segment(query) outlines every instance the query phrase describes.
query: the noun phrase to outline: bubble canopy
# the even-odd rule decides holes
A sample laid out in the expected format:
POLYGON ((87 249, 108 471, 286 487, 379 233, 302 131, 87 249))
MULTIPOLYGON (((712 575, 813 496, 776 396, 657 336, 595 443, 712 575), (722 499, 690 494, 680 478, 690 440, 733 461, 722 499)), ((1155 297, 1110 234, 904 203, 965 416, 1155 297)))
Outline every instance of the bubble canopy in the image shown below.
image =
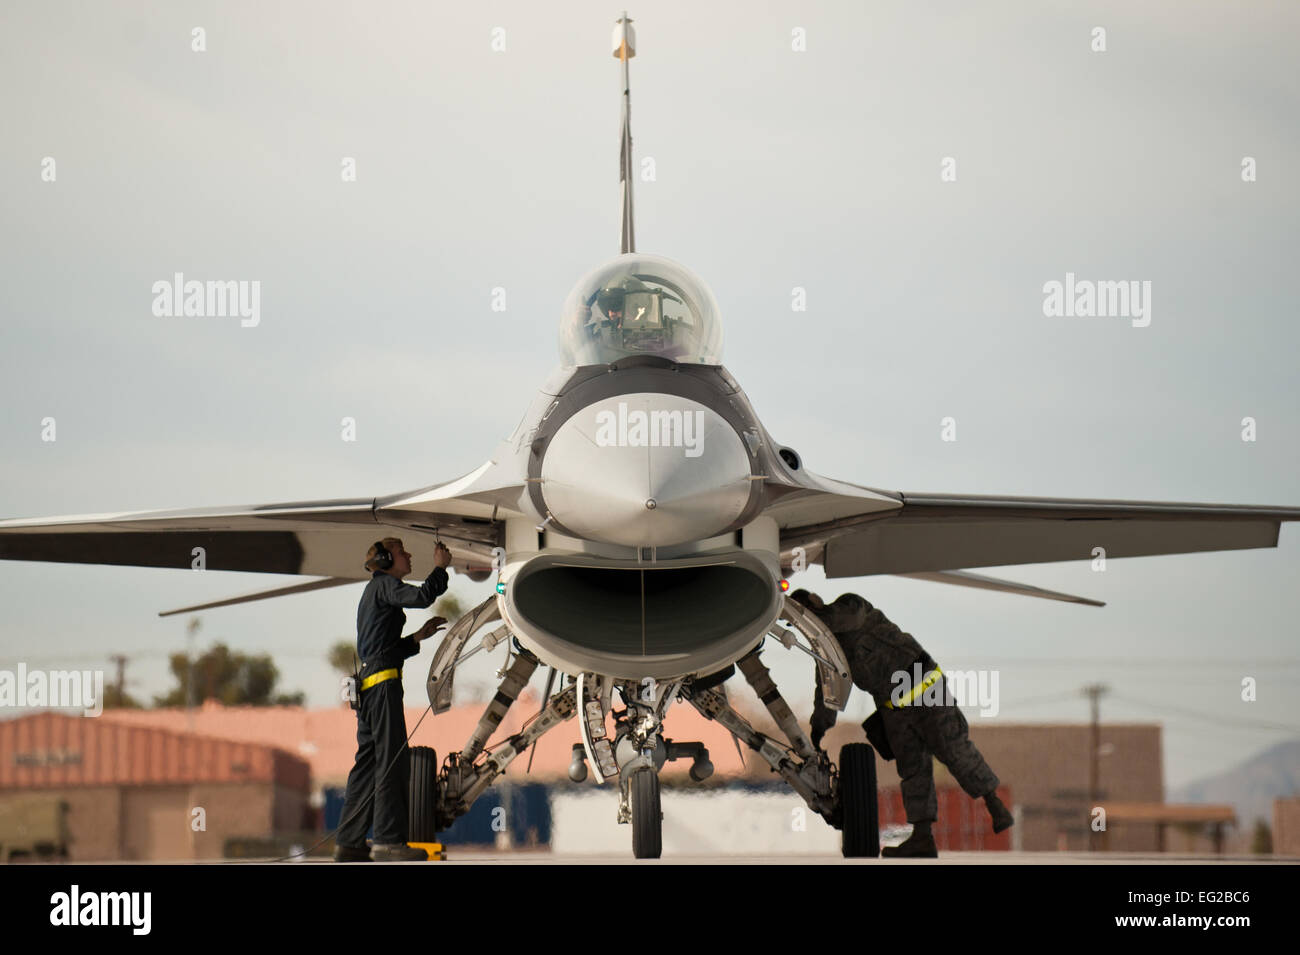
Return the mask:
POLYGON ((718 305, 707 285, 687 268, 661 257, 639 253, 627 253, 594 270, 576 284, 564 304, 559 337, 561 360, 566 365, 607 364, 634 355, 655 355, 682 363, 719 364, 721 360, 722 328, 718 305))

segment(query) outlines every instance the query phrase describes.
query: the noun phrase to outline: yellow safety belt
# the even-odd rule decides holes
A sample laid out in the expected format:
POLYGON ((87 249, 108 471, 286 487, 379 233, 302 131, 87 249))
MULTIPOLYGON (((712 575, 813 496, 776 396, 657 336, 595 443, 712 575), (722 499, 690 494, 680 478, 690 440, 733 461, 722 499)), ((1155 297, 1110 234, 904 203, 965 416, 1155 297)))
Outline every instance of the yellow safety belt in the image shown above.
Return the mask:
MULTIPOLYGON (((937 665, 924 679, 920 684, 912 689, 897 705, 899 707, 908 705, 915 701, 924 691, 938 681, 942 675, 941 669, 937 665)), ((892 700, 884 702, 884 707, 892 709, 897 708, 892 700)))
POLYGON ((363 691, 389 679, 400 677, 400 670, 396 668, 391 668, 376 673, 366 678, 361 682, 360 689, 363 691))

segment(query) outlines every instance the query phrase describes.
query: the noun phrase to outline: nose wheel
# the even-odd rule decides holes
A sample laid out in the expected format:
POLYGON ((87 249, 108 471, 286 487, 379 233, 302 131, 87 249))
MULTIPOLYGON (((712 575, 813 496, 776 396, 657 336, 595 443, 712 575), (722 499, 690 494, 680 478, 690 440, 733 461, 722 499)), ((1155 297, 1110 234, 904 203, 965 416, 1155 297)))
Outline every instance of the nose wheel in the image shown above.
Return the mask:
POLYGON ((632 825, 634 858, 657 859, 662 855, 662 817, 659 770, 670 759, 692 758, 691 778, 701 782, 714 771, 706 748, 698 742, 675 742, 661 738, 664 715, 681 688, 680 680, 662 684, 648 678, 638 681, 612 680, 591 674, 581 674, 575 684, 583 700, 582 747, 574 746, 569 778, 585 777, 584 756, 594 762, 593 771, 597 781, 617 777, 619 785, 618 823, 632 825), (616 689, 627 708, 621 711, 611 711, 612 692, 616 689), (607 733, 606 716, 614 718, 614 733, 607 733))
POLYGON ((658 772, 653 768, 644 768, 633 773, 629 781, 629 795, 633 832, 633 848, 635 859, 658 859, 662 854, 662 816, 658 772))

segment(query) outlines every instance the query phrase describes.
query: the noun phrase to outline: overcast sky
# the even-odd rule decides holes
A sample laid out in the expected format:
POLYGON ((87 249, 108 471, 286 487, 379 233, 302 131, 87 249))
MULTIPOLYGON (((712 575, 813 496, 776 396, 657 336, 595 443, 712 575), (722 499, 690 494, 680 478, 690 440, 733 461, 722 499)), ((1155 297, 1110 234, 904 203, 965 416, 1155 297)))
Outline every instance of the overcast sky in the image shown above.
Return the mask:
MULTIPOLYGON (((682 261, 711 285, 724 314, 724 359, 772 433, 821 475, 891 490, 1300 505, 1296 287, 1300 90, 1295 3, 653 3, 630 9, 640 39, 631 74, 637 162, 653 157, 655 180, 636 182, 638 248, 682 261), (1078 278, 1151 282, 1151 319, 1044 317, 1043 284, 1078 278), (807 312, 791 311, 792 288, 806 289, 807 312), (1257 441, 1240 440, 1245 416, 1257 420, 1257 441), (956 418, 957 441, 940 440, 945 416, 956 418), (940 181, 944 157, 955 159, 956 182, 940 181), (1243 157, 1255 158, 1257 181, 1242 181, 1243 157), (806 51, 791 50, 794 29, 806 30, 806 51)), ((0 517, 372 496, 455 478, 485 461, 555 365, 560 303, 579 276, 617 253, 619 78, 608 42, 618 4, 288 3, 110 4, 6 2, 0 10, 0 317, 0 517), (261 282, 261 319, 155 317, 152 284, 174 275, 261 282), (342 417, 357 418, 358 441, 339 440, 342 417), (40 440, 44 417, 57 419, 57 442, 40 440), (356 159, 356 182, 341 181, 343 157, 356 159), (495 287, 506 289, 507 311, 491 310, 495 287), (192 51, 193 28, 205 29, 206 52, 192 51), (42 181, 43 159, 55 159, 56 181, 42 181)), ((1095 573, 1086 561, 987 572, 1108 601, 1100 610, 889 577, 827 582, 814 570, 794 584, 865 594, 948 668, 997 668, 1003 720, 1085 720, 1084 683, 1109 682, 1104 719, 1163 721, 1168 785, 1216 771, 1299 730, 1300 538, 1290 525, 1276 550, 1117 560, 1095 573), (1240 701, 1245 676, 1258 679, 1258 702, 1240 701)), ((149 698, 170 686, 165 654, 185 647, 185 619, 155 612, 288 582, 252 575, 5 562, 0 582, 0 666, 105 666, 108 653, 129 653, 129 690, 149 698)), ((275 655, 285 686, 325 705, 337 690, 323 658, 329 642, 354 638, 356 587, 203 613, 200 640, 275 655)), ((801 714, 811 702, 811 667, 777 647, 764 654, 801 714)), ((407 700, 422 701, 426 655, 406 672, 407 700)), ((496 660, 467 663, 462 679, 486 687, 496 660)), ((454 577, 452 590, 475 602, 489 589, 454 577)), ((860 720, 870 707, 858 692, 849 713, 860 720)))

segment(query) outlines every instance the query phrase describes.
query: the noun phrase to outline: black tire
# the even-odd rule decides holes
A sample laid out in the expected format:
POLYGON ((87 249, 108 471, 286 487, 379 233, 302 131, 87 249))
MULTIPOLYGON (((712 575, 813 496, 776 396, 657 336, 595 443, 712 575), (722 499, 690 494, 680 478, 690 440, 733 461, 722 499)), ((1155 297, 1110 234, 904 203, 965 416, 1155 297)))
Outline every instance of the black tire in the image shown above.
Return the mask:
POLYGON ((860 742, 844 745, 840 752, 839 773, 839 795, 842 818, 842 853, 845 858, 878 857, 880 852, 876 766, 875 753, 871 746, 860 742))
POLYGON ((408 842, 437 843, 438 762, 435 750, 431 747, 415 746, 410 749, 410 779, 408 816, 409 826, 408 842))
POLYGON ((658 772, 650 767, 636 771, 628 782, 632 816, 634 857, 640 859, 654 859, 661 857, 662 845, 662 818, 658 772))

